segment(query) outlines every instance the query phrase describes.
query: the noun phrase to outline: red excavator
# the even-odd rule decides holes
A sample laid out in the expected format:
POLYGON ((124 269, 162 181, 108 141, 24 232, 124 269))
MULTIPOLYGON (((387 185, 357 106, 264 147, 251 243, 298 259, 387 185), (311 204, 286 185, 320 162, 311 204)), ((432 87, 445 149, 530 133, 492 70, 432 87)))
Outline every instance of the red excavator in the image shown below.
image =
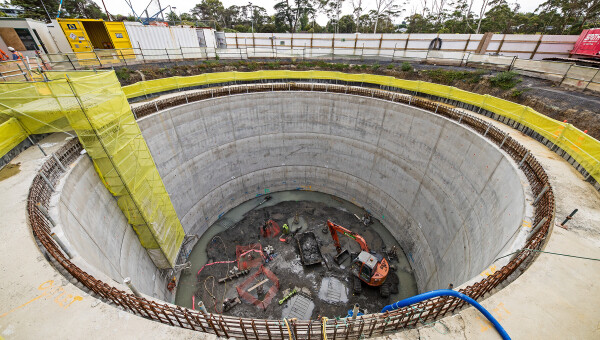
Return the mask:
POLYGON ((351 272, 354 278, 353 286, 355 295, 360 294, 362 290, 361 281, 370 286, 376 287, 380 287, 380 292, 383 297, 389 296, 390 292, 390 287, 385 282, 389 272, 389 265, 387 260, 381 255, 374 252, 370 252, 365 240, 362 236, 347 229, 328 220, 327 226, 334 241, 335 246, 338 253, 334 259, 339 264, 343 262, 340 258, 348 254, 348 250, 342 250, 337 233, 343 234, 355 240, 360 245, 361 251, 351 262, 351 272))

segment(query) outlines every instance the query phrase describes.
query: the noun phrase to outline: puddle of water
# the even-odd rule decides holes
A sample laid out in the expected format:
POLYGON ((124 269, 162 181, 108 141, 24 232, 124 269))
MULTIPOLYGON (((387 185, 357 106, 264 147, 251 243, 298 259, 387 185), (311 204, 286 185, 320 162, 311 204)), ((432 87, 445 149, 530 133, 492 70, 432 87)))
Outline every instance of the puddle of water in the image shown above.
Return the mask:
POLYGON ((14 164, 10 163, 3 167, 0 171, 0 181, 11 177, 19 173, 20 171, 20 167, 21 163, 18 163, 14 164))
MULTIPOLYGON (((189 259, 192 265, 191 270, 182 272, 176 295, 175 304, 186 307, 191 308, 192 304, 192 296, 196 288, 196 273, 207 261, 206 247, 212 238, 217 234, 225 230, 241 220, 248 211, 258 207, 262 208, 272 206, 285 201, 304 201, 319 202, 331 207, 335 207, 346 212, 362 216, 364 210, 352 203, 330 195, 318 192, 296 190, 270 193, 271 199, 265 202, 265 196, 256 197, 241 204, 227 212, 202 235, 190 254, 189 259)), ((397 272, 400 283, 398 294, 391 295, 391 301, 393 302, 418 294, 415 280, 408 260, 393 236, 377 219, 373 218, 373 223, 369 226, 384 239, 390 249, 394 244, 398 249, 398 262, 393 264, 398 268, 397 272)), ((303 271, 302 265, 298 259, 291 263, 281 264, 290 266, 293 271, 299 273, 303 271)))

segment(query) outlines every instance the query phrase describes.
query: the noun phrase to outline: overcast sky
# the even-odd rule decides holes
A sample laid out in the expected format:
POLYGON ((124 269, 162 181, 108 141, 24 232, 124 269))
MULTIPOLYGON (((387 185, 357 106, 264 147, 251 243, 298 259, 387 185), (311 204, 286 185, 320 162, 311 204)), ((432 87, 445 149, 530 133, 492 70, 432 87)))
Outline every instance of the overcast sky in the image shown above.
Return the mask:
MULTIPOLYGON (((200 3, 202 0, 160 0, 163 7, 170 5, 176 8, 175 13, 189 12, 194 7, 196 3, 200 3)), ((133 13, 124 0, 105 0, 106 7, 111 14, 121 14, 125 15, 133 13)), ((519 0, 515 2, 520 4, 521 10, 526 12, 535 10, 544 0, 519 0)), ((273 6, 279 0, 253 0, 252 3, 265 8, 269 14, 274 14, 273 6)), ((150 0, 130 0, 138 16, 147 6, 150 0)), ((408 4, 405 8, 406 10, 401 17, 402 18, 415 9, 421 8, 422 0, 408 0, 408 4)), ((247 5, 249 0, 221 0, 225 7, 233 5, 247 5)), ((348 14, 352 13, 352 0, 345 0, 343 6, 342 15, 348 14)), ((157 0, 153 0, 148 10, 151 16, 158 11, 158 7, 157 0)), ((483 0, 475 0, 472 11, 478 14, 480 10, 483 0)), ((318 22, 323 25, 327 22, 327 17, 321 13, 317 18, 318 22)), ((363 0, 367 5, 367 11, 373 7, 374 0, 363 0)), ((102 0, 93 0, 102 8, 102 0)), ((509 0, 510 4, 516 1, 509 0)), ((396 22, 400 22, 399 18, 396 22)))

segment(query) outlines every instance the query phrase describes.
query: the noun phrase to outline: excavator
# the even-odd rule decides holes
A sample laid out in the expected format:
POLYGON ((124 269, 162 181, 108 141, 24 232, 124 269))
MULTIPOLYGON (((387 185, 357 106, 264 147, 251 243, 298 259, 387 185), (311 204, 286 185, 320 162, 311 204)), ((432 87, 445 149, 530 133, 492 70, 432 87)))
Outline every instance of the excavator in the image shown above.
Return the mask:
POLYGON ((361 251, 352 261, 350 270, 353 275, 353 286, 354 294, 358 296, 362 291, 361 281, 370 286, 380 288, 380 294, 384 297, 388 297, 390 293, 390 286, 385 282, 390 269, 388 262, 383 256, 374 252, 370 252, 365 240, 362 236, 328 220, 326 223, 335 245, 337 253, 335 259, 338 264, 343 261, 336 260, 341 256, 348 253, 347 249, 343 251, 337 234, 341 233, 353 239, 359 244, 361 251))

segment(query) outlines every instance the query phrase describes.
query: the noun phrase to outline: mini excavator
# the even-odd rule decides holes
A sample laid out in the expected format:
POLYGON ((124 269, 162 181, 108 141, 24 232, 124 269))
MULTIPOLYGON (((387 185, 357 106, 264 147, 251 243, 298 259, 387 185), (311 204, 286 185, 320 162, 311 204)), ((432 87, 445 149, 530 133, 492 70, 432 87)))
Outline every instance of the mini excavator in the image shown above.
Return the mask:
POLYGON ((365 240, 362 236, 328 220, 327 226, 333 239, 338 254, 335 259, 339 265, 342 261, 337 260, 342 255, 347 254, 348 250, 342 250, 337 233, 341 233, 353 239, 359 244, 361 251, 358 255, 352 259, 350 271, 353 275, 353 286, 354 294, 358 296, 362 291, 361 281, 372 287, 380 287, 380 294, 384 297, 390 296, 390 286, 385 282, 390 269, 388 262, 382 255, 374 252, 370 252, 365 240))

